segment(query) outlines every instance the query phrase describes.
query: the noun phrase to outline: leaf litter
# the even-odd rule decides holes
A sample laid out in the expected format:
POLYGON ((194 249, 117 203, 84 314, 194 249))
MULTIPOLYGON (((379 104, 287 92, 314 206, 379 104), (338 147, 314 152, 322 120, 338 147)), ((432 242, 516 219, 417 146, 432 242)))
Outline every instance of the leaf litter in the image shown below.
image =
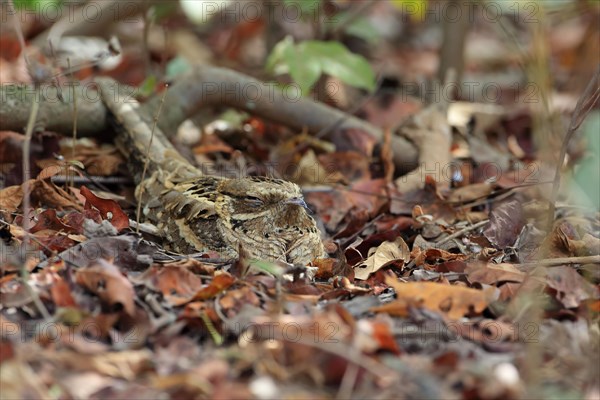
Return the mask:
MULTIPOLYGON (((96 178, 121 174, 124 161, 111 144, 87 140, 76 141, 74 149, 53 137, 36 136, 36 143, 52 144, 34 148, 36 177, 24 185, 18 178, 22 135, 9 131, 0 131, 0 151, 10 185, 0 188, 2 254, 0 284, 0 359, 2 394, 8 398, 463 398, 597 398, 600 392, 598 377, 600 292, 599 212, 560 202, 552 228, 541 224, 549 205, 542 192, 533 133, 540 110, 477 103, 466 112, 450 105, 450 114, 461 112, 458 124, 437 109, 400 101, 399 95, 378 94, 363 108, 365 118, 391 124, 393 114, 410 116, 403 133, 420 149, 421 167, 406 175, 373 137, 358 129, 336 130, 326 141, 252 117, 231 133, 204 135, 185 155, 235 172, 264 173, 275 163, 276 173, 306 186, 306 198, 322 231, 329 257, 315 260, 309 268, 251 260, 222 260, 212 253, 187 257, 162 250, 158 237, 134 234, 128 219, 135 214, 131 186, 109 183, 108 189, 90 181, 83 185, 55 185, 53 176, 82 170, 96 178), (53 317, 45 321, 35 305, 36 297, 53 317), (29 191, 33 208, 22 210, 23 191, 29 191), (76 154, 68 169, 49 149, 66 158, 76 154), (23 229, 25 217, 31 220, 29 233, 23 229), (491 166, 501 169, 490 179, 491 166), (112 193, 110 199, 93 193, 112 193)), ((388 68, 387 75, 412 76, 431 73, 432 51, 414 45, 393 49, 385 58, 407 61, 388 68)), ((250 37, 262 29, 258 24, 209 32, 211 47, 235 55, 248 43, 222 37, 250 37), (218 48, 230 40, 227 50, 218 48)), ((129 49, 114 75, 130 82, 141 82, 145 74, 129 49)), ((498 66, 510 68, 509 62, 499 56, 494 70, 472 55, 468 72, 498 73, 498 66)), ((584 36, 578 32, 560 60, 576 57, 584 36)), ((501 46, 502 41, 470 36, 470 48, 501 46)), ((373 18, 382 18, 384 5, 374 5, 373 18)), ((580 31, 579 26, 560 25, 563 32, 580 31)), ((3 58, 0 68, 18 68, 3 58)))

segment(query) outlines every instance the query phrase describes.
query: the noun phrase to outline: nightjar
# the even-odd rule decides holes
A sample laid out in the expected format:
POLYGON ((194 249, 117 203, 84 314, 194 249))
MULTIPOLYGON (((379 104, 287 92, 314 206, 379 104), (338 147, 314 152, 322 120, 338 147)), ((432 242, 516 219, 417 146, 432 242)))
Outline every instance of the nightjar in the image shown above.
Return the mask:
POLYGON ((204 175, 179 154, 153 120, 130 96, 114 90, 115 82, 108 78, 97 78, 96 82, 105 105, 110 110, 118 132, 117 145, 127 158, 129 168, 137 184, 136 198, 141 202, 145 217, 157 225, 166 239, 168 248, 183 253, 216 251, 223 257, 237 257, 240 247, 253 258, 272 261, 281 260, 293 263, 305 264, 324 255, 324 249, 314 219, 308 214, 299 186, 285 180, 255 177, 232 179, 204 175))
MULTIPOLYGON (((240 246, 253 258, 272 261, 281 260, 293 263, 307 264, 315 258, 323 256, 323 246, 314 219, 309 215, 299 187, 295 184, 284 180, 259 177, 249 177, 238 179, 229 179, 210 176, 203 176, 196 179, 179 183, 161 193, 154 203, 162 209, 155 214, 158 226, 166 232, 166 237, 172 249, 183 253, 197 251, 215 251, 225 257, 236 257, 240 246)), ((147 204, 146 213, 152 209, 153 204, 147 204)))

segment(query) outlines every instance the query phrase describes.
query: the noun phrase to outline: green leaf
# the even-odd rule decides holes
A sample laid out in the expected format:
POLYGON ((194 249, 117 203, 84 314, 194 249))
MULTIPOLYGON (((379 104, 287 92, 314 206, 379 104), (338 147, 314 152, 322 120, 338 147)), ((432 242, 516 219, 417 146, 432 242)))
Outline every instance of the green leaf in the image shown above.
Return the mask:
POLYGON ((277 75, 282 74, 289 73, 294 82, 299 86, 302 94, 307 95, 314 84, 322 74, 321 67, 318 60, 308 59, 299 53, 299 47, 295 45, 292 38, 288 36, 276 45, 267 60, 266 65, 267 70, 277 75))
POLYGON ((322 74, 326 73, 339 79, 343 82, 355 87, 371 90, 375 89, 375 76, 369 63, 364 57, 351 53, 348 49, 338 42, 306 41, 296 45, 291 38, 287 37, 276 45, 267 60, 266 67, 270 72, 277 74, 289 73, 291 77, 299 86, 303 95, 306 95, 322 74))
POLYGON ((380 35, 374 27, 370 21, 365 18, 360 18, 345 28, 345 32, 350 35, 360 38, 371 44, 375 43, 380 39, 380 35))
POLYGON ((160 21, 165 18, 169 17, 173 15, 177 12, 178 8, 176 2, 167 2, 163 3, 160 3, 153 6, 154 18, 156 21, 160 21))
POLYGON ((420 21, 424 20, 425 15, 427 8, 427 0, 391 0, 392 4, 402 12, 406 14, 415 21, 420 21))
POLYGON ((265 66, 266 70, 277 75, 282 74, 289 73, 289 67, 287 59, 289 55, 290 48, 294 46, 293 40, 291 36, 286 36, 285 38, 275 45, 266 61, 265 66))
MULTIPOLYGON (((348 34, 360 38, 370 43, 375 43, 380 38, 380 34, 375 28, 370 20, 364 17, 359 17, 354 21, 345 26, 342 31, 348 34)), ((347 12, 343 12, 336 15, 335 19, 327 19, 325 22, 328 31, 333 31, 341 24, 346 24, 346 21, 351 17, 351 13, 347 12)))
MULTIPOLYGON (((590 204, 584 204, 590 206, 600 209, 600 193, 598 186, 600 179, 600 137, 597 132, 600 132, 600 112, 596 111, 589 114, 582 127, 582 132, 586 138, 588 153, 584 159, 580 163, 576 169, 574 180, 578 185, 587 195, 590 204)), ((585 201, 581 197, 579 201, 585 201)))
POLYGON ((290 75, 294 81, 299 85, 302 95, 307 95, 312 87, 323 73, 320 61, 316 58, 307 57, 298 50, 301 50, 297 47, 290 50, 288 55, 289 71, 290 75))
MULTIPOLYGON (((305 20, 316 15, 320 5, 321 0, 283 0, 284 6, 290 7, 291 6, 298 7, 301 13, 301 18, 305 20)), ((290 9, 289 13, 291 14, 292 12, 290 9)))
POLYGON ((29 11, 34 11, 39 13, 45 10, 48 12, 53 12, 57 11, 54 8, 60 6, 63 0, 15 0, 14 3, 15 8, 20 9, 25 9, 29 11), (49 6, 53 6, 52 9, 45 9, 49 6))
POLYGON ((70 160, 69 159, 68 164, 78 167, 81 170, 85 170, 85 166, 84 165, 81 161, 77 160, 70 160))
POLYGON ((154 93, 155 91, 156 86, 157 82, 157 78, 153 75, 150 75, 143 81, 139 88, 139 94, 143 97, 148 97, 154 93))
POLYGON ((251 267, 255 268, 260 271, 270 274, 277 277, 281 277, 284 273, 284 269, 280 266, 274 263, 267 261, 255 259, 251 259, 250 262, 251 267))
POLYGON ((166 76, 169 80, 176 76, 188 71, 191 67, 188 61, 182 57, 178 56, 173 59, 169 61, 166 67, 166 76))
POLYGON ((303 59, 318 58, 323 72, 339 79, 343 82, 352 86, 369 90, 370 91, 374 90, 376 85, 375 79, 375 75, 368 61, 362 56, 352 53, 344 46, 341 43, 332 41, 327 42, 319 41, 305 41, 299 45, 303 49, 299 52, 303 55, 303 59))

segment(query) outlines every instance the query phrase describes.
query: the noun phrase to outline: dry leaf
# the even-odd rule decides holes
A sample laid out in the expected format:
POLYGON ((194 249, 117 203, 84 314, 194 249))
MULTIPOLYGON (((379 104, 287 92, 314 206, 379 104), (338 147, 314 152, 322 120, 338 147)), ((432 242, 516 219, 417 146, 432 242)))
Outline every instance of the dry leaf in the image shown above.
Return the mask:
POLYGON ((426 184, 428 177, 433 179, 441 187, 448 187, 452 176, 450 167, 452 159, 451 150, 452 137, 446 114, 446 103, 434 103, 414 114, 399 128, 400 134, 410 140, 419 150, 418 167, 395 181, 398 190, 404 193, 423 188, 426 184))
POLYGON ((21 185, 13 185, 0 190, 0 210, 11 213, 16 211, 20 205, 22 201, 23 197, 23 191, 21 185))
POLYGON ((484 198, 490 194, 493 190, 493 186, 488 183, 479 183, 477 184, 473 184, 466 186, 460 187, 452 191, 450 195, 448 196, 447 201, 451 203, 464 203, 484 198))
POLYGON ((118 306, 122 306, 126 313, 133 317, 135 313, 135 292, 131 283, 121 272, 115 265, 103 259, 99 259, 89 266, 78 270, 76 273, 76 282, 98 296, 102 301, 112 307, 118 306))
POLYGON ((152 280, 155 287, 162 292, 166 300, 173 305, 179 305, 184 304, 192 299, 198 288, 202 286, 202 281, 200 277, 192 273, 190 269, 166 265, 159 268, 153 268, 152 280))
POLYGON ((599 295, 599 291, 595 286, 588 282, 571 267, 563 266, 549 268, 547 275, 547 283, 550 288, 554 289, 557 293, 556 298, 567 308, 578 308, 582 301, 589 299, 598 299, 599 295))
POLYGON ((129 227, 129 218, 122 210, 118 203, 113 200, 99 198, 83 185, 81 188, 81 194, 86 198, 85 209, 90 209, 92 206, 99 210, 103 217, 111 222, 112 225, 119 231, 120 231, 129 227))
POLYGON ((31 193, 32 203, 42 204, 46 207, 54 207, 60 209, 70 208, 78 210, 83 209, 70 194, 61 188, 52 183, 45 180, 32 179, 28 181, 27 185, 23 184, 21 188, 27 187, 31 193))
POLYGON ((367 259, 356 266, 354 271, 356 279, 366 280, 371 273, 375 272, 393 261, 402 260, 404 266, 410 259, 410 250, 404 240, 399 236, 393 241, 386 241, 377 247, 369 249, 369 255, 367 259))
POLYGON ((494 298, 497 290, 491 287, 485 290, 480 290, 453 285, 431 282, 416 282, 402 283, 393 278, 387 277, 385 282, 394 288, 397 296, 397 300, 384 306, 378 307, 372 310, 379 312, 389 312, 394 310, 394 306, 406 309, 407 305, 423 307, 433 311, 445 314, 451 319, 456 320, 470 313, 481 313, 494 298))
POLYGON ((204 300, 209 299, 215 297, 219 293, 225 290, 231 286, 235 282, 235 278, 231 275, 225 272, 215 276, 209 285, 197 291, 194 296, 192 300, 204 300))
POLYGON ((495 208, 490 214, 490 222, 483 232, 484 236, 495 246, 501 249, 513 245, 518 237, 525 223, 520 201, 513 200, 502 204, 495 208))
POLYGON ((469 282, 474 283, 480 283, 492 285, 501 282, 523 282, 526 276, 524 272, 519 271, 513 264, 504 263, 502 264, 471 264, 464 270, 467 274, 469 282))

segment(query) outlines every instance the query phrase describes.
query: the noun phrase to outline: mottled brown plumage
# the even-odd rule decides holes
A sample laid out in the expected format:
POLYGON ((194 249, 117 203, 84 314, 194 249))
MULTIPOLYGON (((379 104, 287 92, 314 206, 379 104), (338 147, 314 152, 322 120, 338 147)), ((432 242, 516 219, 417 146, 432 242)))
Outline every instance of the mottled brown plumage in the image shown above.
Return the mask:
POLYGON ((151 204, 145 208, 145 213, 155 220, 165 232, 172 249, 182 253, 198 251, 215 251, 226 257, 237 257, 240 244, 251 257, 270 261, 281 260, 293 263, 306 264, 315 258, 323 256, 323 248, 319 232, 313 219, 308 213, 299 187, 288 181, 258 177, 250 177, 239 179, 227 179, 208 176, 203 176, 196 179, 186 181, 176 184, 170 189, 162 191, 158 198, 160 205, 153 204, 162 210, 155 213, 151 204))
POLYGON ((215 251, 224 257, 237 257, 240 246, 253 258, 273 261, 281 260, 293 263, 306 264, 315 258, 323 256, 324 250, 314 219, 308 214, 299 186, 285 180, 254 177, 230 179, 204 175, 180 156, 161 131, 152 124, 152 119, 139 110, 136 103, 129 96, 114 92, 115 82, 106 78, 98 78, 97 83, 101 90, 101 96, 105 104, 115 118, 120 132, 117 143, 128 159, 128 164, 137 184, 136 195, 143 207, 144 215, 158 226, 167 240, 167 248, 183 253, 215 251), (143 173, 146 162, 147 172, 143 173))

